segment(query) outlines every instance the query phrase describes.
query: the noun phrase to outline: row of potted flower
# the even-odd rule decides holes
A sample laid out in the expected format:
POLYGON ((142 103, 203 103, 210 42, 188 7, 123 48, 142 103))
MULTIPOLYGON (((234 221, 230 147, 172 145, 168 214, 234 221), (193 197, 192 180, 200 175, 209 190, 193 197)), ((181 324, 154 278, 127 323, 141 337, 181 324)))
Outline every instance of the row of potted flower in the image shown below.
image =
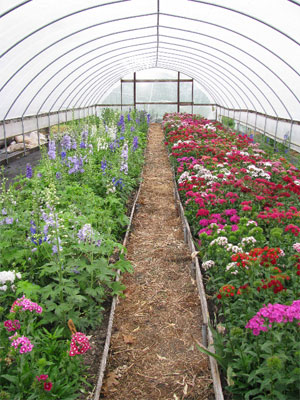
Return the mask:
POLYGON ((212 311, 212 320, 217 360, 220 364, 227 379, 227 388, 236 398, 255 399, 295 399, 299 390, 299 332, 300 310, 299 290, 300 272, 300 243, 298 238, 300 230, 300 172, 284 158, 278 158, 270 154, 250 137, 239 134, 215 122, 185 114, 170 114, 165 116, 163 124, 166 136, 166 141, 176 173, 179 191, 201 260, 207 292, 213 300, 212 311), (218 316, 214 317, 214 310, 218 316))
POLYGON ((88 332, 100 325, 107 300, 116 293, 122 295, 123 285, 115 280, 118 270, 131 271, 131 265, 121 253, 126 254, 126 250, 120 243, 129 221, 127 214, 127 204, 129 196, 138 185, 143 162, 143 156, 150 116, 143 112, 131 111, 125 116, 108 109, 103 112, 102 118, 90 117, 83 121, 74 121, 60 127, 59 132, 51 135, 48 148, 42 149, 43 155, 38 165, 34 167, 27 163, 26 171, 10 185, 2 177, 2 190, 0 194, 0 314, 3 321, 0 327, 0 399, 30 400, 47 398, 76 399, 89 379, 81 357, 90 347, 88 332))

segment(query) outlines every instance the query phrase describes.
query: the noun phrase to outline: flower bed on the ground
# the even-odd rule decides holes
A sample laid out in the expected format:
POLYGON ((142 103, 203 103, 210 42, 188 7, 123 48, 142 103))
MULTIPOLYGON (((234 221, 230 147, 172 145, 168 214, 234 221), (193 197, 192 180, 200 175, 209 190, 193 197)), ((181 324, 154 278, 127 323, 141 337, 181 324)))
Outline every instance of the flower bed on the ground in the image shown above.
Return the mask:
POLYGON ((77 398, 86 379, 82 356, 90 347, 88 336, 89 331, 100 325, 105 302, 115 294, 122 294, 125 287, 115 279, 118 271, 131 271, 131 265, 124 257, 126 251, 120 243, 128 223, 126 204, 130 195, 138 185, 143 162, 143 151, 145 147, 149 118, 144 112, 133 111, 124 116, 107 109, 100 118, 92 117, 61 126, 59 132, 51 136, 48 149, 44 149, 42 160, 34 169, 28 164, 24 175, 17 178, 14 184, 7 186, 4 177, 0 194, 0 297, 1 301, 0 352, 0 399, 35 400, 50 398, 69 400, 77 398))
POLYGON ((269 154, 249 137, 240 135, 214 122, 190 115, 170 114, 165 116, 163 124, 166 137, 166 141, 176 173, 179 191, 200 257, 207 291, 214 300, 217 316, 213 317, 212 325, 217 359, 227 379, 226 389, 237 399, 295 399, 299 395, 300 353, 299 343, 300 305, 300 200, 300 172, 284 158, 269 154))

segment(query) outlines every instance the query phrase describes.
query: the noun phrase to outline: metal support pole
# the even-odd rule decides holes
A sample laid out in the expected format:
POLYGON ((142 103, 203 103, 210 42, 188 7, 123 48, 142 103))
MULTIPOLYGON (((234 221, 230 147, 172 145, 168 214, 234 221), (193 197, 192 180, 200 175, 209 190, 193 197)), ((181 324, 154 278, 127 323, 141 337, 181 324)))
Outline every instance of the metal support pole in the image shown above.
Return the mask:
POLYGON ((136 111, 136 72, 134 72, 134 108, 136 111))
POLYGON ((215 119, 217 122, 218 114, 218 105, 216 105, 215 119))
POLYGON ((38 115, 36 115, 37 130, 38 140, 38 145, 40 148, 40 137, 39 126, 38 115))
POLYGON ((177 85, 177 111, 179 114, 180 110, 180 72, 178 72, 177 85))
POLYGON ((274 146, 273 147, 275 152, 276 144, 277 135, 278 125, 278 119, 277 117, 275 130, 274 141, 274 146))
POLYGON ((48 123, 49 131, 49 135, 51 133, 50 126, 50 112, 48 112, 48 123))
POLYGON ((266 135, 267 118, 265 115, 265 117, 265 120, 263 133, 264 139, 266 135))
POLYGON ((122 115, 123 105, 123 97, 122 99, 123 95, 123 82, 121 79, 121 95, 120 93, 121 97, 121 113, 122 115))
POLYGON ((58 133, 60 133, 60 124, 59 111, 57 113, 58 127, 58 133))
POLYGON ((22 127, 23 143, 23 151, 25 157, 26 154, 26 150, 25 139, 24 124, 23 115, 21 118, 22 127))
POLYGON ((194 78, 192 81, 192 114, 194 114, 194 78))
POLYGON ((248 116, 249 112, 247 108, 246 125, 245 123, 246 129, 246 135, 248 135, 248 116))
POLYGON ((255 114, 255 122, 254 127, 253 140, 255 137, 255 135, 257 123, 257 111, 255 114))
POLYGON ((3 120, 3 124, 4 138, 5 150, 5 154, 6 164, 8 164, 8 160, 7 145, 7 140, 6 133, 5 120, 3 120))
POLYGON ((290 150, 292 138, 293 125, 293 121, 292 119, 291 124, 289 138, 289 148, 288 146, 289 150, 290 150))

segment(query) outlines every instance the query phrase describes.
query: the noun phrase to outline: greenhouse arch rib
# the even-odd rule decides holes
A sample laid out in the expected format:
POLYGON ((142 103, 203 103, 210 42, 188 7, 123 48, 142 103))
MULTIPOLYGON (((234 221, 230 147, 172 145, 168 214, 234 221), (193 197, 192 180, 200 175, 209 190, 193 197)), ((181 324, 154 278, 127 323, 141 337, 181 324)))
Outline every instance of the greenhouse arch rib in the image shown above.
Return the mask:
MULTIPOLYGON (((47 24, 44 25, 32 32, 27 35, 4 52, 0 55, 0 58, 5 55, 9 52, 15 47, 17 46, 25 40, 49 26, 67 18, 83 12, 92 10, 93 9, 109 5, 113 5, 116 4, 131 1, 129 0, 117 0, 115 1, 97 5, 79 10, 61 17, 55 20, 51 21, 47 24)), ((24 5, 33 0, 29 0, 11 10, 12 11, 19 7, 24 5)))
POLYGON ((294 42, 296 43, 294 44, 300 45, 300 43, 284 32, 278 29, 270 24, 255 17, 251 15, 235 9, 218 4, 213 3, 201 0, 187 0, 191 2, 206 4, 215 7, 217 7, 245 16, 254 20, 269 27, 270 28, 283 35, 294 42))
MULTIPOLYGON (((49 78, 35 94, 30 101, 26 107, 26 109, 30 106, 30 104, 40 92, 46 85, 48 83, 61 71, 66 68, 74 62, 78 60, 88 54, 93 52, 98 49, 106 46, 124 41, 128 41, 138 39, 144 38, 148 38, 156 35, 150 35, 146 36, 142 36, 137 38, 136 37, 124 39, 124 40, 114 42, 100 46, 85 53, 77 57, 66 64, 58 71, 49 78)), ((40 107, 39 113, 44 103, 51 95, 60 85, 64 80, 70 77, 70 75, 77 71, 83 66, 92 61, 102 56, 102 54, 99 56, 97 56, 91 59, 87 62, 82 63, 80 66, 73 70, 56 85, 48 95, 40 107)), ((141 44, 134 45, 123 46, 122 49, 129 48, 135 46, 141 46, 141 44)), ((96 64, 84 71, 84 73, 88 72, 90 69, 94 68, 96 64)), ((152 44, 157 42, 142 43, 144 44, 152 44)), ((103 60, 99 63, 101 63, 108 60, 103 60)), ((55 58, 51 64, 57 60, 55 58)), ((37 74, 33 79, 34 79, 39 75, 37 74)), ((123 53, 127 55, 127 52, 123 53)), ((45 68, 49 67, 47 65, 45 68)), ((79 78, 78 76, 75 80, 79 78)), ((61 95, 64 93, 62 91, 61 95)), ((57 98, 55 102, 59 99, 57 98)), ((120 54, 115 55, 119 56, 120 54)), ((115 51, 115 49, 111 51, 115 51)), ((112 57, 108 58, 111 59, 112 57)), ((27 111, 25 110, 24 113, 27 111)))
MULTIPOLYGON (((153 0, 153 4, 156 4, 156 12, 141 13, 136 15, 128 15, 121 18, 109 19, 103 20, 99 23, 86 26, 79 30, 71 32, 63 37, 58 38, 57 40, 40 50, 19 67, 6 81, 2 87, 1 90, 27 65, 35 59, 39 55, 45 52, 51 47, 65 40, 75 36, 77 33, 82 32, 97 26, 125 20, 135 20, 143 17, 156 16, 156 25, 151 25, 152 28, 156 27, 156 59, 155 66, 159 66, 159 57, 167 58, 163 51, 164 47, 160 46, 168 42, 162 42, 161 38, 168 35, 162 35, 162 29, 175 30, 188 33, 189 32, 216 40, 220 40, 217 36, 211 35, 207 35, 201 32, 196 32, 196 30, 186 30, 179 27, 175 28, 170 25, 161 23, 162 17, 166 17, 170 20, 175 19, 180 19, 188 21, 192 21, 201 24, 207 24, 213 27, 219 28, 234 35, 238 35, 246 40, 250 41, 265 51, 271 54, 287 66, 294 73, 300 76, 300 73, 286 60, 277 53, 267 47, 263 44, 254 39, 250 35, 246 35, 241 31, 235 30, 221 24, 190 17, 184 15, 175 15, 175 13, 162 12, 162 7, 163 1, 153 0)), ((260 107, 262 111, 267 112, 265 105, 268 104, 276 116, 278 116, 277 109, 282 107, 282 111, 285 111, 291 120, 293 119, 291 111, 288 102, 284 102, 281 97, 273 87, 268 78, 264 79, 252 69, 252 71, 266 85, 273 94, 273 102, 269 100, 262 90, 257 87, 256 81, 247 77, 253 86, 252 89, 248 87, 248 95, 245 96, 245 91, 241 90, 243 86, 246 87, 246 83, 241 81, 237 75, 233 76, 234 86, 243 93, 244 98, 249 107, 250 106, 256 111, 258 110, 254 103, 260 107), (237 82, 238 80, 241 84, 241 87, 237 82)), ((119 5, 117 4, 126 3, 130 4, 132 0, 118 0, 114 1, 108 1, 105 3, 93 5, 94 6, 79 9, 62 16, 54 19, 32 31, 19 40, 14 43, 2 53, 2 58, 12 50, 36 34, 41 33, 46 28, 59 22, 59 21, 68 20, 72 21, 72 17, 101 7, 119 5)), ((195 4, 200 4, 221 9, 229 13, 243 16, 254 21, 258 24, 263 25, 296 44, 299 45, 297 40, 287 33, 268 22, 258 18, 250 13, 221 4, 216 2, 200 0, 186 0, 195 4)), ((265 68, 284 86, 297 102, 299 104, 299 98, 289 83, 284 81, 280 73, 262 61, 262 57, 255 57, 241 47, 236 46, 232 40, 224 40, 223 42, 244 53, 251 57, 265 68)), ((54 65, 56 61, 60 59, 65 55, 70 53, 75 49, 98 39, 93 38, 87 42, 81 44, 70 49, 66 47, 66 52, 50 62, 41 69, 37 74, 28 81, 25 87, 21 90, 20 90, 8 109, 4 117, 6 119, 14 105, 34 80, 44 72, 50 65, 54 65)), ((22 113, 22 117, 25 115, 29 107, 42 90, 46 90, 47 85, 57 73, 62 71, 65 68, 84 55, 80 55, 67 63, 68 64, 62 66, 60 65, 58 70, 49 78, 45 75, 47 79, 38 90, 30 99, 22 113)), ((98 86, 109 81, 107 79, 104 81, 100 81, 89 87, 90 92, 83 96, 79 90, 78 94, 80 97, 76 100, 76 104, 84 102, 84 104, 95 96, 90 96, 90 93, 99 92, 97 86, 98 86)), ((236 107, 242 107, 233 93, 237 93, 228 81, 225 90, 228 98, 232 98, 236 107)), ((24 6, 33 2, 29 1, 23 1, 23 2, 1 14, 0 17, 2 17, 24 6)), ((237 57, 231 56, 232 63, 225 60, 222 62, 225 62, 237 71, 236 65, 237 57)), ((216 77, 220 72, 224 78, 229 79, 225 73, 226 69, 222 65, 222 71, 216 68, 216 77)), ((101 36, 100 35, 99 40, 106 37, 124 33, 126 31, 121 31, 101 36)), ((205 65, 207 69, 209 65, 204 63, 200 57, 200 55, 196 55, 199 61, 198 66, 205 65)), ((65 82, 75 70, 66 76, 59 82, 65 82)), ((179 38, 175 36, 169 36, 174 40, 188 40, 185 38, 179 38)), ((170 43, 170 46, 180 46, 183 50, 183 46, 178 43, 170 43)), ((210 47, 214 52, 222 50, 208 45, 206 46, 210 47)), ((179 59, 180 56, 175 53, 175 49, 167 49, 173 51, 173 55, 179 59)), ((128 38, 119 41, 121 44, 134 38, 128 38)), ((116 42, 111 42, 96 48, 99 48, 111 45, 116 42)), ((140 27, 133 30, 147 29, 149 27, 140 27)), ((204 52, 203 50, 193 48, 193 51, 204 52)), ((219 58, 214 54, 206 53, 212 57, 219 58)), ((289 1, 295 5, 299 5, 299 2, 289 1)), ((143 60, 139 60, 140 63, 136 62, 137 68, 143 60)), ((219 88, 220 83, 215 81, 217 88, 219 88)), ((119 70, 115 69, 115 74, 120 74, 119 70)), ((83 81, 75 88, 79 88, 83 84, 83 81)), ((97 49, 91 49, 89 52, 90 54, 97 49)), ((114 51, 118 51, 123 48, 121 46, 114 51)), ((60 85, 59 83, 54 90, 59 89, 60 85)), ((114 81, 117 75, 111 77, 114 81)), ((61 103, 59 110, 64 106, 61 103)), ((155 36, 155 34, 147 36, 149 37, 155 36)), ((146 43, 140 43, 142 47, 146 43)), ((243 76, 246 76, 246 73, 242 72, 243 76)), ((86 69, 83 74, 88 73, 86 69)), ((73 96, 74 101, 77 96, 73 96)), ((195 42, 197 41, 190 40, 190 42, 195 42)), ((190 66, 190 75, 192 70, 190 66)), ((146 10, 150 12, 154 10, 146 10)), ((117 60, 114 62, 118 62, 121 60, 117 60)), ((245 63, 243 65, 248 68, 245 63)), ((51 105, 51 110, 54 108, 51 105)), ((201 45, 205 46, 202 42, 201 45)), ((53 93, 54 89, 50 92, 53 93)), ((38 113, 41 109, 40 106, 38 113)), ((232 102, 231 106, 234 106, 232 102)), ((186 54, 191 54, 187 52, 186 54)))
POLYGON ((28 0, 24 1, 23 3, 21 3, 10 9, 1 14, 0 17, 1 18, 13 11, 14 11, 20 7, 32 1, 33 0, 28 0))
MULTIPOLYGON (((74 32, 73 33, 53 43, 45 48, 35 55, 22 66, 10 79, 12 79, 14 75, 18 73, 22 68, 30 62, 36 57, 50 47, 67 38, 70 36, 82 31, 82 30, 74 32)), ((215 39, 234 47, 252 57, 257 61, 262 64, 272 72, 280 79, 274 72, 258 59, 253 56, 248 52, 239 48, 228 42, 212 36, 211 37, 215 39)), ((286 110, 291 119, 291 116, 289 112, 286 108, 284 104, 276 93, 271 86, 267 85, 270 88, 286 110)), ((35 78, 34 77, 23 89, 19 94, 15 100, 11 107, 12 107, 15 102, 20 96, 23 92, 35 78)), ((184 30, 177 27, 177 30, 204 35, 205 36, 209 36, 204 34, 193 31, 184 30)), ((143 17, 147 14, 143 14, 143 15, 131 17, 132 18, 143 17)), ((95 25, 93 25, 84 28, 83 30, 89 29, 95 25)), ((116 20, 112 20, 110 21, 106 21, 104 23, 115 22, 116 20)), ((166 26, 160 26, 169 29, 175 29, 170 27, 166 26)), ((172 15, 173 17, 184 18, 186 17, 180 17, 172 15)), ((40 71, 36 76, 37 77, 43 71, 40 71)), ((5 117, 6 118, 11 108, 10 108, 7 113, 5 117)), ((45 69, 49 66, 47 65, 43 68, 45 69)), ((166 15, 171 16, 170 14, 163 14, 166 15)), ((0 89, 2 90, 6 84, 0 89)), ((207 22, 205 21, 199 21, 202 22, 207 22)), ((223 29, 228 29, 227 27, 223 29)), ((276 116, 278 114, 275 112, 276 116)), ((116 19, 121 20, 123 19, 116 19)), ((73 49, 69 50, 72 51, 73 49)), ((52 61, 55 62, 55 60, 52 61)), ((212 24, 215 25, 217 24, 212 24)), ((142 28, 137 28, 140 29, 142 28)))

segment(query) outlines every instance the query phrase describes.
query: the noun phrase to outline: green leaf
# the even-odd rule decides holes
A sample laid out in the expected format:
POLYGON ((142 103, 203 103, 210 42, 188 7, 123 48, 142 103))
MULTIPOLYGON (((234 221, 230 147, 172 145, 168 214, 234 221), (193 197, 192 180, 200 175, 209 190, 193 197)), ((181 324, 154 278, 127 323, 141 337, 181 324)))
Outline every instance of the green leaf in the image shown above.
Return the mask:
POLYGON ((15 384, 16 386, 18 382, 18 380, 17 376, 7 375, 9 374, 5 374, 0 376, 2 377, 0 378, 3 378, 15 384))
POLYGON ((196 344, 197 349, 207 355, 212 357, 215 358, 218 363, 226 370, 226 366, 221 357, 215 353, 211 352, 205 347, 201 344, 196 344))

